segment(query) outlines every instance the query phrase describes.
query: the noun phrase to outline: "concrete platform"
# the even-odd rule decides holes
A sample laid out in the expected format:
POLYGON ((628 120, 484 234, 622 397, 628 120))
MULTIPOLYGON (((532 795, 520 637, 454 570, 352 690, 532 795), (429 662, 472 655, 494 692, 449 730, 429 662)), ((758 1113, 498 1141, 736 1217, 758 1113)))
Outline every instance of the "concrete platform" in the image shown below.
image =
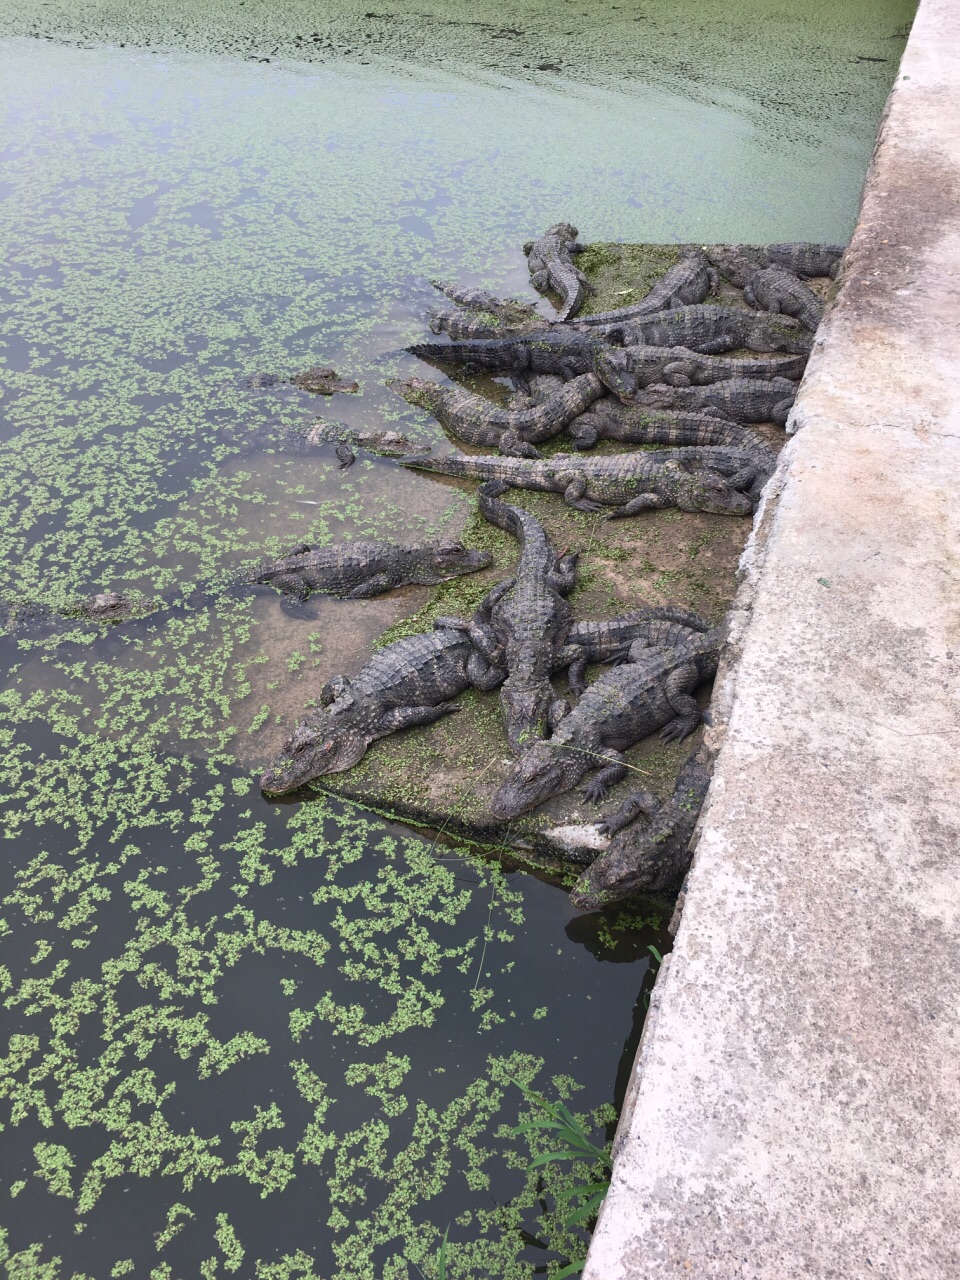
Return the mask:
POLYGON ((960 1276, 960 9, 955 0, 923 0, 880 133, 858 227, 791 424, 798 432, 785 450, 746 555, 736 638, 714 696, 716 726, 707 737, 718 758, 674 951, 661 974, 617 1137, 613 1182, 592 1243, 584 1280, 873 1278, 947 1280, 960 1276))

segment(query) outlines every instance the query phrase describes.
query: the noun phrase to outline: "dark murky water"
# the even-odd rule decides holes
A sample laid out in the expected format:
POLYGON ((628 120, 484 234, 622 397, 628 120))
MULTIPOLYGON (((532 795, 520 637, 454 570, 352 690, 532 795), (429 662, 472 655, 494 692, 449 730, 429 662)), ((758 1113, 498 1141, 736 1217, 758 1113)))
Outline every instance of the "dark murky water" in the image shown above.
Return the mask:
POLYGON ((561 888, 331 803, 266 806, 253 782, 270 740, 331 669, 355 669, 373 638, 425 593, 354 604, 321 601, 293 623, 270 592, 218 591, 231 572, 297 541, 457 530, 468 508, 461 492, 368 458, 341 474, 328 448, 302 444, 316 413, 368 427, 386 420, 438 444, 438 429, 382 388, 388 376, 414 367, 399 349, 421 329, 430 275, 526 289, 521 241, 564 216, 590 240, 845 239, 912 5, 897 0, 813 3, 566 3, 329 5, 241 0, 135 5, 80 1, 0 6, 0 93, 3 97, 0 306, 3 599, 59 602, 104 586, 155 593, 193 582, 206 588, 195 607, 104 634, 6 636, 3 644, 4 967, 4 1151, 0 1179, 8 1267, 14 1276, 217 1275, 373 1280, 432 1276, 438 1238, 450 1223, 451 1276, 527 1277, 573 1247, 541 1203, 527 1143, 507 1133, 526 1109, 514 1077, 588 1112, 620 1099, 641 1022, 650 945, 664 945, 658 924, 628 915, 575 917, 561 888), (363 395, 321 404, 299 392, 250 392, 242 378, 260 369, 288 373, 320 361, 361 379, 363 395))

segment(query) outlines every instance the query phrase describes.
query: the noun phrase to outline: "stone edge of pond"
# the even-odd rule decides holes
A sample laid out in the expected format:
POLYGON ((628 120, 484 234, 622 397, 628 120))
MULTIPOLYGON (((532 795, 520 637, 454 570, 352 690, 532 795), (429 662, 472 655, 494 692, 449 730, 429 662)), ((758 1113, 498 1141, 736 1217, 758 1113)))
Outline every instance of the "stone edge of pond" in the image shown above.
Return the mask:
POLYGON ((884 116, 835 304, 823 325, 790 426, 798 433, 784 452, 745 557, 734 641, 717 684, 710 740, 717 762, 674 950, 658 982, 617 1134, 613 1179, 590 1248, 583 1280, 659 1280, 670 1275, 781 1280, 786 1276, 955 1275, 960 1264, 960 1201, 947 1190, 960 1178, 960 1092, 955 1084, 960 962, 960 767, 957 681, 960 633, 956 610, 960 556, 960 365, 955 338, 960 322, 960 13, 948 0, 923 0, 884 116))

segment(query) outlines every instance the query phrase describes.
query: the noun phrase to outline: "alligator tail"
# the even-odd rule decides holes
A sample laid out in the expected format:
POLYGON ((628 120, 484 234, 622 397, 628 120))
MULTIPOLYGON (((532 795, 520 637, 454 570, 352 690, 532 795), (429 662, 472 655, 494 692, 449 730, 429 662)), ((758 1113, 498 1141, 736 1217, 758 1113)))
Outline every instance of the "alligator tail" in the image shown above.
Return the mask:
POLYGON ((414 457, 402 460, 402 465, 409 468, 428 471, 440 474, 477 478, 487 480, 504 478, 516 468, 509 464, 518 460, 493 457, 483 457, 459 455, 450 455, 436 458, 414 457))

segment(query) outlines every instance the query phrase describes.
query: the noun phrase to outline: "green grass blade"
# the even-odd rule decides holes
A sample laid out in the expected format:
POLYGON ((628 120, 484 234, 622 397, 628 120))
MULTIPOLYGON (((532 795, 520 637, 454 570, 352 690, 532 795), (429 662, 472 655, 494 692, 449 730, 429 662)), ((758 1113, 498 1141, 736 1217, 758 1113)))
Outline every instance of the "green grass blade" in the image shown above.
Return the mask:
POLYGON ((585 1264, 586 1258, 576 1259, 570 1263, 560 1271, 556 1273, 555 1280, 562 1280, 566 1277, 577 1275, 581 1273, 585 1264))
POLYGON ((444 1233, 438 1254, 438 1280, 446 1280, 446 1267, 447 1247, 449 1231, 449 1224, 444 1233))

